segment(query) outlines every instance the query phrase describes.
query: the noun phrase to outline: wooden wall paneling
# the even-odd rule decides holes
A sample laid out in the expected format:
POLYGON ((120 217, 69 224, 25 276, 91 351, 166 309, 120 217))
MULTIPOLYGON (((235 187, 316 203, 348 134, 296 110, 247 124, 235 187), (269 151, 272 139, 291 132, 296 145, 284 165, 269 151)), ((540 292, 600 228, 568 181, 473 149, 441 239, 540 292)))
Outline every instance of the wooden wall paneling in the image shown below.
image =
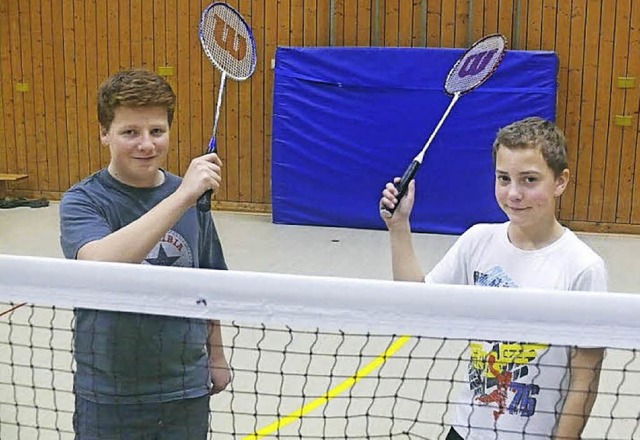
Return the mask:
POLYGON ((413 0, 412 5, 413 9, 412 16, 412 40, 411 45, 414 47, 426 47, 426 13, 427 9, 426 4, 426 0, 413 0))
POLYGON ((87 126, 89 165, 90 174, 95 172, 101 168, 100 155, 101 146, 99 136, 99 126, 97 118, 97 88, 101 79, 98 75, 98 60, 101 56, 98 46, 96 15, 96 0, 88 0, 84 2, 85 32, 85 39, 87 59, 86 68, 86 78, 87 126))
MULTIPOLYGON (((316 46, 317 42, 317 19, 318 11, 317 0, 303 0, 303 6, 304 10, 303 15, 303 46, 310 47, 316 46)), ((265 0, 261 0, 257 5, 262 13, 262 17, 258 18, 264 21, 265 8, 265 0)), ((254 14, 254 19, 256 19, 258 15, 258 10, 256 10, 254 14)), ((265 58, 265 62, 270 62, 270 59, 265 58)), ((263 47, 264 43, 263 41, 261 47, 263 47)), ((262 55, 264 52, 260 52, 262 55)))
MULTIPOLYGON (((251 2, 251 26, 255 41, 257 57, 257 62, 255 72, 244 87, 249 89, 251 100, 250 119, 251 123, 249 143, 251 160, 250 165, 251 201, 258 205, 265 205, 266 187, 269 181, 263 173, 263 164, 265 160, 264 126, 263 109, 265 109, 264 80, 265 75, 270 75, 270 59, 265 58, 265 9, 264 0, 251 2)), ((303 44, 310 39, 315 39, 315 18, 310 20, 306 3, 304 9, 304 31, 303 44)))
POLYGON ((59 144, 57 138, 57 130, 55 81, 53 39, 54 32, 52 18, 53 13, 51 3, 47 1, 42 1, 41 5, 42 43, 43 69, 44 116, 46 120, 45 130, 48 178, 49 186, 43 189, 50 191, 60 191, 62 187, 61 181, 60 170, 58 166, 58 154, 59 144))
POLYGON ((120 48, 119 25, 119 5, 118 1, 107 2, 107 19, 108 45, 109 75, 115 73, 123 67, 120 61, 120 48))
MULTIPOLYGON (((99 86, 110 75, 109 60, 109 26, 107 5, 105 1, 96 0, 96 22, 97 52, 97 81, 96 94, 99 86)), ((100 164, 99 168, 107 167, 110 159, 109 148, 100 143, 97 153, 99 158, 100 164)))
POLYGON ((132 58, 132 32, 131 28, 137 26, 135 19, 131 14, 131 0, 118 0, 118 15, 117 28, 118 36, 119 56, 118 58, 119 62, 117 70, 121 70, 128 69, 134 66, 132 58))
MULTIPOLYGON (((52 24, 53 46, 54 61, 53 66, 53 80, 55 84, 55 122, 57 138, 56 142, 58 157, 57 165, 60 178, 60 188, 69 188, 73 182, 70 178, 69 153, 69 143, 66 130, 67 126, 66 103, 66 88, 65 71, 68 60, 65 59, 64 44, 65 37, 64 32, 64 14, 60 13, 60 9, 54 9, 52 12, 52 24)), ((62 8, 64 8, 64 3, 71 0, 63 0, 62 8)))
MULTIPOLYGON (((164 56, 162 60, 163 64, 156 66, 156 73, 159 67, 173 67, 173 74, 164 77, 171 87, 177 97, 177 86, 176 77, 178 61, 177 50, 178 21, 177 4, 177 0, 165 0, 164 5, 165 14, 164 27, 164 56)), ((180 135, 180 131, 177 122, 177 116, 174 108, 173 121, 171 125, 170 136, 170 146, 167 155, 167 169, 173 170, 173 172, 183 176, 186 170, 181 167, 177 140, 180 135)), ((205 96, 210 92, 212 80, 211 79, 211 68, 207 71, 207 66, 203 65, 203 79, 202 90, 205 96), (209 79, 208 84, 205 84, 205 79, 209 79)))
MULTIPOLYGON (((357 0, 357 4, 356 19, 358 24, 356 40, 356 46, 371 46, 372 14, 371 0, 357 0)), ((351 10, 348 8, 349 14, 345 16, 348 21, 351 16, 351 10)), ((353 2, 348 2, 349 5, 353 5, 353 2)))
POLYGON ((614 30, 616 15, 616 8, 606 7, 602 5, 599 14, 601 18, 599 40, 599 48, 597 60, 597 70, 596 77, 589 81, 595 90, 595 98, 594 105, 595 109, 594 124, 591 139, 587 138, 586 142, 591 141, 592 149, 592 154, 590 180, 589 201, 587 209, 587 220, 591 222, 601 222, 605 195, 604 190, 606 160, 608 141, 610 133, 616 127, 610 127, 611 116, 611 97, 613 93, 613 84, 616 80, 613 76, 612 67, 614 63, 614 30))
POLYGON ((574 220, 587 220, 587 212, 590 201, 590 188, 593 146, 593 140, 592 135, 595 129, 595 90, 594 83, 597 77, 597 65, 599 46, 599 36, 601 31, 600 20, 601 1, 597 0, 587 0, 585 13, 586 17, 585 24, 582 87, 582 93, 580 113, 580 122, 578 156, 575 174, 576 182, 576 190, 573 216, 574 220))
MULTIPOLYGON (((228 79, 225 86, 223 101, 223 108, 225 113, 224 126, 225 133, 224 137, 224 141, 226 149, 226 154, 223 159, 225 162, 225 171, 228 175, 227 184, 227 201, 232 202, 236 202, 240 201, 240 151, 238 127, 240 102, 239 97, 239 83, 234 80, 228 79)), ((290 2, 287 1, 285 19, 288 25, 290 24, 290 2)), ((227 2, 238 11, 239 0, 235 0, 227 2)))
MULTIPOLYGON (((163 26, 159 23, 156 23, 155 12, 155 1, 143 0, 142 3, 141 18, 142 22, 141 43, 142 56, 141 59, 141 65, 135 66, 150 70, 154 70, 156 66, 155 63, 155 40, 157 35, 156 32, 156 27, 160 29, 163 26)), ((182 9, 188 11, 188 7, 183 4, 182 9)))
MULTIPOLYGON (((571 137, 566 128, 566 115, 568 102, 569 84, 569 68, 570 36, 572 7, 569 2, 559 2, 557 7, 556 22, 556 27, 554 48, 558 56, 558 84, 556 104, 556 122, 559 127, 565 131, 567 142, 567 150, 570 168, 570 181, 568 187, 572 189, 571 193, 573 194, 574 180, 574 171, 571 159, 574 155, 579 141, 575 138, 571 137)), ((568 213, 572 212, 573 202, 567 189, 559 201, 558 206, 558 215, 561 220, 566 220, 568 213)))
POLYGON ((23 120, 20 122, 24 128, 25 145, 19 157, 25 162, 21 165, 29 176, 26 180, 21 181, 14 186, 20 189, 32 187, 37 188, 39 184, 38 177, 38 150, 36 140, 36 134, 34 104, 34 90, 36 86, 34 82, 33 67, 34 60, 31 37, 32 33, 30 17, 30 2, 22 2, 18 4, 19 9, 18 12, 20 35, 21 63, 22 81, 28 84, 29 90, 24 93, 20 93, 23 109, 23 120))
MULTIPOLYGON (((153 0, 153 61, 151 65, 145 66, 150 70, 158 71, 158 67, 162 67, 167 66, 166 39, 167 33, 166 0, 153 0)), ((197 15, 193 17, 190 29, 194 29, 196 33, 196 41, 199 45, 199 40, 197 37, 197 27, 199 22, 200 12, 200 7, 197 15)))
POLYGON ((304 0, 291 0, 290 9, 290 46, 303 46, 304 42, 304 0))
MULTIPOLYGON (((153 0, 152 5, 152 15, 153 55, 151 64, 144 66, 149 70, 157 72, 159 67, 164 67, 168 65, 167 60, 167 28, 166 5, 165 0, 153 0)), ((168 171, 181 175, 185 174, 177 166, 176 153, 170 148, 163 165, 168 171), (171 163, 170 157, 174 159, 174 163, 171 163)))
POLYGON ((9 23, 10 34, 9 45, 10 51, 9 55, 11 76, 12 76, 12 87, 11 93, 13 108, 13 119, 9 122, 13 124, 14 136, 13 144, 8 148, 8 162, 15 172, 22 173, 26 173, 26 141, 25 136, 23 94, 16 91, 16 83, 24 81, 22 70, 19 13, 18 4, 13 2, 9 2, 9 23))
MULTIPOLYGON (((264 86, 263 95, 265 99, 263 118, 264 135, 263 140, 264 149, 263 178, 265 185, 264 200, 270 202, 271 196, 271 157, 272 135, 273 71, 266 68, 263 76, 264 86)), ((265 13, 264 24, 264 54, 262 57, 266 63, 270 63, 274 59, 278 40, 278 28, 277 24, 278 10, 277 3, 268 0, 264 0, 264 9, 265 13)), ((318 9, 317 30, 318 40, 323 33, 322 41, 328 41, 328 25, 323 28, 321 26, 321 15, 320 7, 327 5, 326 0, 318 0, 318 9)))
POLYGON ((359 20, 358 11, 358 4, 357 0, 347 1, 343 3, 343 8, 342 12, 344 25, 344 39, 343 46, 358 46, 358 37, 362 24, 359 20))
MULTIPOLYGON (((188 32, 180 35, 188 41, 189 53, 189 64, 182 66, 188 70, 188 81, 187 96, 189 104, 189 118, 186 132, 181 132, 181 137, 186 137, 184 146, 188 149, 189 161, 186 165, 195 158, 204 154, 208 145, 209 139, 203 140, 203 133, 206 126, 211 134, 212 122, 203 120, 203 85, 202 81, 203 67, 209 69, 214 68, 204 54, 198 35, 198 25, 201 14, 205 6, 204 1, 191 1, 188 26, 188 32)), ((156 45, 155 62, 156 66, 164 65, 164 48, 156 45)), ((229 96, 230 86, 233 81, 227 78, 228 82, 223 101, 229 96)), ((160 37, 160 33, 164 38, 164 25, 157 31, 158 37, 154 39, 154 44, 160 37)), ((187 168, 172 171, 183 175, 187 168)), ((211 99, 207 97, 206 105, 211 105, 211 99)), ((227 173, 229 168, 224 168, 227 173)), ((162 7, 159 4, 155 6, 162 7)))
POLYGON ((317 33, 316 46, 331 46, 331 28, 332 24, 331 17, 331 4, 332 0, 317 0, 317 33))
POLYGON ((578 152, 581 146, 579 135, 580 131, 580 113, 582 97, 583 65, 584 54, 583 49, 585 36, 585 0, 575 0, 572 5, 570 19, 569 49, 566 55, 568 61, 567 92, 564 123, 565 136, 573 141, 573 148, 569 148, 568 155, 569 167, 573 177, 570 181, 565 191, 560 209, 560 216, 564 219, 573 219, 575 202, 577 190, 577 174, 578 152))
POLYGON ((504 35, 507 40, 507 48, 512 47, 513 42, 512 40, 514 20, 514 2, 509 0, 501 0, 498 5, 497 18, 497 25, 496 32, 504 35))
POLYGON ((345 40, 344 4, 345 0, 330 0, 331 6, 329 11, 330 29, 330 46, 345 46, 345 40))
MULTIPOLYGON (((34 145, 36 154, 35 159, 37 163, 37 181, 36 185, 30 185, 40 191, 44 190, 48 190, 50 186, 47 156, 47 145, 45 128, 47 124, 44 109, 44 89, 43 85, 44 79, 42 46, 43 36, 41 18, 42 13, 40 0, 30 0, 29 4, 30 20, 30 25, 29 32, 31 37, 32 73, 33 115, 34 145)), ((0 131, 3 126, 0 120, 0 131)), ((0 142, 2 142, 2 136, 0 133, 0 142)))
POLYGON ((467 28, 467 32, 469 35, 466 45, 469 46, 474 42, 486 35, 484 15, 485 8, 485 4, 484 0, 479 1, 474 1, 469 4, 469 15, 467 28))
MULTIPOLYGON (((174 44, 176 45, 177 61, 174 71, 176 86, 174 89, 177 99, 173 126, 176 131, 172 134, 173 138, 172 145, 177 148, 179 157, 178 165, 179 169, 175 171, 185 172, 192 158, 189 145, 190 139, 189 135, 190 125, 190 107, 189 86, 190 76, 189 67, 190 63, 189 38, 189 27, 194 25, 190 22, 191 17, 190 8, 186 7, 183 2, 180 6, 180 0, 176 0, 176 40, 174 44)), ((211 105, 215 105, 215 99, 211 98, 211 105)), ((226 176, 223 172, 223 183, 226 176)), ((208 125, 210 132, 212 125, 208 125)), ((222 185, 222 192, 226 185, 222 185)), ((216 70, 213 66, 209 68, 216 70)), ((218 197, 222 196, 219 192, 218 197)))
MULTIPOLYGON (((8 172, 7 154, 9 142, 6 138, 5 125, 7 125, 7 130, 13 128, 13 124, 6 121, 8 117, 7 111, 4 100, 7 95, 7 90, 11 84, 10 74, 6 68, 6 62, 8 55, 8 48, 9 30, 7 25, 0 27, 0 146, 3 146, 0 150, 0 171, 8 172)), ((0 22, 7 23, 9 19, 8 16, 8 4, 5 2, 0 2, 0 22)))
MULTIPOLYGON (((220 83, 220 75, 218 70, 211 62, 205 54, 199 41, 199 36, 195 36, 200 48, 193 54, 201 60, 200 64, 201 70, 201 124, 198 128, 201 132, 201 145, 195 146, 190 159, 194 158, 205 153, 211 138, 214 121, 216 101, 220 83)), ((172 3, 172 7, 167 7, 167 18, 171 17, 176 8, 180 8, 179 0, 169 0, 166 5, 172 3)), ((180 166, 175 168, 182 174, 188 169, 189 162, 183 163, 181 161, 180 166)), ((222 178, 224 183, 226 171, 226 164, 225 159, 219 150, 218 153, 224 164, 222 171, 222 178)), ((200 1, 200 14, 202 13, 209 3, 205 1, 200 1)), ((200 15, 192 18, 198 20, 191 25, 193 26, 199 26, 200 15)), ((179 34, 171 37, 171 40, 183 37, 179 34)), ((175 45, 167 43, 167 50, 175 45)), ((220 132, 216 133, 216 141, 220 140, 218 136, 220 132)), ((220 199, 220 191, 215 198, 220 199)), ((170 65, 176 65, 170 62, 167 63, 170 65)), ((221 146, 219 141, 216 147, 221 146)), ((180 52, 175 56, 180 57, 180 52)))
POLYGON ((382 45, 386 47, 395 47, 399 46, 399 35, 400 29, 399 18, 399 0, 384 0, 384 10, 381 16, 382 18, 380 22, 384 37, 382 45))
POLYGON ((625 102, 624 114, 632 116, 632 126, 624 129, 624 138, 625 158, 634 159, 629 161, 631 165, 624 171, 625 175, 622 181, 624 183, 629 182, 619 191, 629 195, 631 207, 630 222, 635 225, 640 225, 640 155, 638 151, 640 125, 639 121, 640 109, 640 29, 637 25, 640 21, 640 5, 637 1, 632 3, 631 31, 628 55, 629 62, 628 73, 636 78, 636 87, 627 91, 627 98, 625 102))
POLYGON ((456 13, 456 1, 449 1, 449 0, 442 3, 440 28, 441 26, 440 42, 440 46, 450 48, 455 46, 455 35, 456 13))
POLYGON ((522 49, 527 50, 540 50, 542 44, 543 26, 543 6, 541 1, 537 0, 529 0, 523 2, 521 11, 520 20, 524 25, 526 30, 523 33, 523 44, 522 49))
POLYGON ((143 5, 142 7, 143 0, 129 0, 129 30, 128 30, 130 37, 130 60, 131 67, 143 67, 143 46, 142 42, 143 38, 143 33, 149 33, 148 29, 143 28, 142 24, 143 22, 142 13, 143 5))
MULTIPOLYGON (((73 24, 75 31, 75 37, 74 54, 72 58, 75 60, 75 85, 70 85, 75 90, 76 128, 76 140, 77 156, 79 163, 77 180, 81 180, 91 173, 90 164, 89 126, 88 119, 89 107, 87 99, 87 72, 88 56, 94 56, 87 52, 87 32, 91 32, 86 28, 85 11, 85 4, 88 3, 83 0, 74 0, 73 5, 73 24)), ((73 130, 73 124, 70 129, 73 130)), ((69 104, 73 105, 73 101, 69 104)))
MULTIPOLYGON (((252 89, 251 85, 252 77, 238 84, 239 103, 237 128, 238 146, 239 178, 238 186, 239 190, 239 195, 238 200, 242 202, 252 202, 252 184, 251 179, 252 163, 253 159, 252 154, 252 126, 251 122, 252 116, 252 89)), ((297 41, 297 45, 302 45, 303 28, 304 5, 302 0, 295 0, 295 8, 292 7, 292 17, 296 17, 293 23, 297 28, 296 35, 297 41)), ((250 2, 246 2, 240 1, 238 10, 248 23, 251 23, 252 13, 252 6, 250 2)))
POLYGON ((557 35, 559 31, 557 24, 558 20, 558 0, 543 0, 542 11, 542 27, 543 31, 541 34, 541 43, 540 50, 554 51, 558 42, 557 35))
POLYGON ((493 34, 499 32, 500 15, 507 1, 499 0, 484 0, 484 30, 485 35, 493 34))
POLYGON ((63 75, 63 100, 64 104, 62 117, 63 119, 62 125, 65 131, 68 166, 69 184, 72 185, 76 183, 80 180, 79 149, 77 133, 78 133, 77 83, 76 70, 77 61, 76 58, 76 38, 81 36, 76 34, 76 30, 74 27, 74 7, 73 0, 64 0, 62 10, 62 20, 63 64, 64 68, 63 75))
POLYGON ((415 8, 414 1, 400 1, 398 4, 398 46, 403 47, 413 47, 414 35, 418 30, 413 28, 415 8))
POLYGON ((473 42, 470 37, 470 23, 469 18, 471 6, 469 0, 455 0, 455 21, 454 46, 458 48, 465 48, 471 45, 473 42))
MULTIPOLYGON (((177 43, 179 37, 177 32, 178 10, 178 0, 166 0, 164 5, 165 17, 165 57, 164 59, 165 65, 173 68, 173 75, 166 77, 167 82, 170 84, 176 94, 178 90, 177 85, 178 62, 177 43)), ((211 107, 213 92, 213 67, 205 57, 202 68, 203 88, 204 97, 203 128, 205 134, 210 126, 213 117, 211 107)), ((174 110, 174 117, 171 128, 170 135, 170 148, 167 157, 167 168, 176 172, 182 172, 178 147, 178 139, 180 135, 179 126, 177 122, 177 114, 174 110)))
POLYGON ((631 0, 617 0, 615 7, 615 20, 613 60, 611 64, 613 84, 611 88, 610 107, 608 116, 609 124, 609 132, 605 143, 606 153, 604 183, 604 199, 602 209, 601 222, 614 223, 616 219, 616 210, 619 196, 618 191, 623 134, 622 128, 612 125, 613 117, 623 111, 626 93, 624 89, 617 88, 615 83, 618 76, 627 76, 629 45, 631 0))
MULTIPOLYGON (((504 0, 279 0, 231 1, 251 23, 257 43, 258 66, 253 77, 245 83, 227 82, 217 136, 220 153, 225 165, 218 204, 232 209, 267 210, 270 204, 271 134, 273 71, 270 66, 277 46, 339 46, 466 47, 477 38, 497 31, 508 37, 511 49, 555 50, 559 56, 557 122, 567 135, 570 164, 574 177, 559 205, 559 217, 565 223, 592 230, 640 231, 640 191, 635 184, 640 177, 640 155, 636 155, 640 88, 624 90, 614 87, 617 76, 640 76, 640 31, 632 25, 640 21, 640 6, 631 0, 612 0, 607 4, 594 0, 522 0, 515 2, 504 0), (633 116, 633 127, 621 128, 612 124, 615 113, 633 116)), ((174 66, 174 75, 167 78, 179 97, 166 169, 183 174, 192 158, 202 153, 210 135, 220 75, 204 58, 196 35, 198 19, 208 0, 190 0, 188 4, 177 0, 119 0, 111 2, 71 0, 0 2, 0 21, 10 24, 0 29, 0 170, 27 172, 30 177, 13 194, 60 195, 73 183, 108 163, 108 149, 100 145, 95 107, 97 85, 117 70, 134 66, 155 70, 160 66, 174 66), (16 82, 27 82, 31 88, 26 94, 15 91, 16 82)))

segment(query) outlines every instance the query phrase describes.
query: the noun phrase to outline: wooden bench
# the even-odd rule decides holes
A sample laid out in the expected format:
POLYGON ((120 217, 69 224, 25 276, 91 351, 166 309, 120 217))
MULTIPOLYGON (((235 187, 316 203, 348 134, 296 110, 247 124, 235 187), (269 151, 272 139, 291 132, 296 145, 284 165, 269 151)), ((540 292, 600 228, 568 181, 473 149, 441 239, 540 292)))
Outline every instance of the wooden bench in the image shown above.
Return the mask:
POLYGON ((6 187, 9 182, 13 182, 28 178, 28 175, 26 174, 0 173, 0 199, 4 199, 6 191, 6 187))

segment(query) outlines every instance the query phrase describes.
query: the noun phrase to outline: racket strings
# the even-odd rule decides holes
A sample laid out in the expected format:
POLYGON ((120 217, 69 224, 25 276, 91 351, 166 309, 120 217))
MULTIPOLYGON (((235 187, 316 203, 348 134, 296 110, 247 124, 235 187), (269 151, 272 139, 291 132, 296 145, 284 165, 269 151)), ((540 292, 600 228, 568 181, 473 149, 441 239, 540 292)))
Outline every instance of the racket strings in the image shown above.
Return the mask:
POLYGON ((445 90, 450 94, 461 94, 469 91, 477 87, 489 78, 501 62, 506 46, 505 38, 500 35, 492 35, 484 39, 477 43, 471 48, 459 59, 451 70, 445 82, 445 90))
POLYGON ((218 4, 207 9, 201 18, 200 35, 204 51, 211 62, 228 75, 237 80, 246 79, 252 74, 255 66, 255 52, 252 36, 248 27, 238 14, 230 8, 218 4))

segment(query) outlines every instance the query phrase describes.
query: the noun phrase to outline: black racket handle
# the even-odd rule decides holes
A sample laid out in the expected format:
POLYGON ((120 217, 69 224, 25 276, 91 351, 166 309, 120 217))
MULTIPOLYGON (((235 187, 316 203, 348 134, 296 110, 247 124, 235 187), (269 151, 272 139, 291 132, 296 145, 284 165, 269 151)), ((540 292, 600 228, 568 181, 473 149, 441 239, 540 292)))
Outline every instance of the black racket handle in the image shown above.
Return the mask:
MULTIPOLYGON (((196 204, 198 211, 203 212, 207 212, 211 210, 211 204, 212 190, 210 189, 201 195, 196 204)), ((214 134, 210 139, 206 153, 207 154, 211 153, 216 152, 216 139, 214 134)), ((214 121, 214 127, 216 124, 214 121)))
POLYGON ((416 160, 414 160, 407 168, 404 173, 399 182, 393 184, 398 192, 396 198, 398 202, 393 208, 381 207, 381 214, 388 218, 392 217, 397 207, 402 199, 406 194, 409 184, 414 177, 421 163, 416 160))
POLYGON ((211 202, 212 190, 208 190, 203 194, 201 196, 197 202, 197 207, 198 211, 202 212, 206 212, 211 210, 211 202))

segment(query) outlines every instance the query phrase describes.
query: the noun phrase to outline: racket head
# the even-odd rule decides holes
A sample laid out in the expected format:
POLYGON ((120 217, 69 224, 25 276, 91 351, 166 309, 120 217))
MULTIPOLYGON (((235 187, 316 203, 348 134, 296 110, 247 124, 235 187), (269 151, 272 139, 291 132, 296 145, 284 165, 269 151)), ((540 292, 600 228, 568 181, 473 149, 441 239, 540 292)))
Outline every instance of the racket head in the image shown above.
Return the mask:
POLYGON ((203 10, 199 25, 199 36, 202 47, 208 59, 221 71, 233 79, 239 81, 247 79, 253 74, 256 64, 256 55, 255 42, 251 29, 239 13, 233 8, 225 3, 215 1, 203 10))
POLYGON ((507 44, 505 37, 500 34, 493 34, 484 37, 474 43, 456 62, 449 72, 445 82, 445 91, 450 95, 460 95, 468 92, 476 88, 486 81, 495 71, 498 67, 504 56, 507 44))

